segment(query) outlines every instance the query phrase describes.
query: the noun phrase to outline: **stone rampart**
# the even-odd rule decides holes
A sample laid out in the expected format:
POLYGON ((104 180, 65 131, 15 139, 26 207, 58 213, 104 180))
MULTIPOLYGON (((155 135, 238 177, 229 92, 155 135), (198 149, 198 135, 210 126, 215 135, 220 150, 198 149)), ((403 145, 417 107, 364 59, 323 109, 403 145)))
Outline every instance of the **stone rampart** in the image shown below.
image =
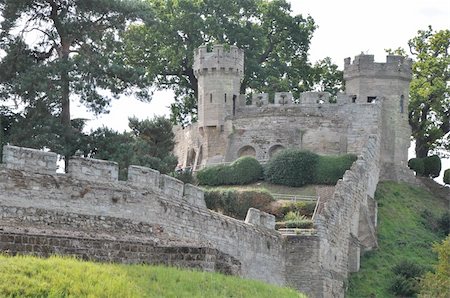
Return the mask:
MULTIPOLYGON (((10 227, 22 227, 21 234, 36 228, 39 235, 44 231, 56 237, 94 238, 103 241, 123 241, 134 242, 139 239, 161 244, 168 243, 174 246, 204 247, 216 250, 233 261, 223 263, 237 273, 236 262, 240 264, 239 273, 243 276, 276 284, 285 284, 284 265, 281 235, 274 230, 266 228, 270 220, 264 219, 258 224, 249 224, 214 212, 206 209, 202 191, 195 186, 185 185, 177 180, 149 169, 133 167, 130 173, 130 181, 117 181, 110 179, 94 179, 92 175, 52 174, 38 169, 32 172, 20 170, 7 164, 0 164, 0 224, 3 228, 10 227)), ((80 250, 90 252, 96 244, 90 240, 80 240, 80 250)), ((100 163, 110 170, 110 164, 94 162, 97 171, 100 163)), ((39 156, 46 153, 35 150, 32 155, 39 156)), ((78 164, 89 165, 89 159, 78 164)), ((6 146, 3 151, 8 154, 10 147, 6 146)), ((28 248, 18 247, 17 252, 28 248)), ((129 256, 134 261, 136 256, 129 256)), ((145 262, 151 259, 144 257, 145 262)), ((92 174, 96 171, 86 171, 92 174)), ((106 249, 110 244, 102 247, 106 249)))

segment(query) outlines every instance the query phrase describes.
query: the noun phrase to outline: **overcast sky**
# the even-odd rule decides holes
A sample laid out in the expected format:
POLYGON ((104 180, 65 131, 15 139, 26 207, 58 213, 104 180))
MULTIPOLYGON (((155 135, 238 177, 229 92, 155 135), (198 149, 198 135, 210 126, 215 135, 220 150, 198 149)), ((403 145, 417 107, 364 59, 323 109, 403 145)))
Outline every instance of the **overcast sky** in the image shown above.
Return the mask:
MULTIPOLYGON (((293 14, 311 15, 318 26, 311 41, 310 61, 314 62, 327 56, 331 57, 333 62, 343 69, 343 60, 347 57, 353 57, 359 53, 374 54, 377 62, 385 61, 385 49, 402 47, 407 49, 407 41, 417 35, 417 30, 426 30, 429 24, 435 30, 450 29, 450 0, 378 0, 374 1, 358 0, 342 0, 338 1, 328 0, 291 0, 293 14)), ((88 130, 104 125, 119 131, 127 130, 128 117, 135 116, 141 119, 151 118, 156 115, 169 115, 170 111, 168 107, 172 101, 172 92, 156 92, 151 103, 143 103, 130 98, 124 98, 113 101, 109 114, 96 117, 86 112, 74 102, 72 114, 74 118, 80 117, 91 119, 88 123, 88 130)), ((444 168, 450 167, 450 161, 446 159, 444 168)))

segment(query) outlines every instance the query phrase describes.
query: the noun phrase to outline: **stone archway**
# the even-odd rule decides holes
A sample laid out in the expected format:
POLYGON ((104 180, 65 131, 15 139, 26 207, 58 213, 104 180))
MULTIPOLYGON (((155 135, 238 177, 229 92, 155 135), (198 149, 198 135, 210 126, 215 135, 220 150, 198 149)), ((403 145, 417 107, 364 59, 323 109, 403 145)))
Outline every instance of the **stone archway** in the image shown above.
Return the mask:
POLYGON ((247 145, 238 150, 238 157, 247 156, 251 156, 256 157, 256 150, 251 146, 247 145))
POLYGON ((285 149, 285 147, 281 145, 278 144, 273 146, 269 149, 269 158, 270 158, 276 153, 284 149, 285 149))
POLYGON ((190 149, 189 149, 187 154, 185 167, 189 167, 193 168, 195 161, 196 155, 196 151, 192 148, 190 149))

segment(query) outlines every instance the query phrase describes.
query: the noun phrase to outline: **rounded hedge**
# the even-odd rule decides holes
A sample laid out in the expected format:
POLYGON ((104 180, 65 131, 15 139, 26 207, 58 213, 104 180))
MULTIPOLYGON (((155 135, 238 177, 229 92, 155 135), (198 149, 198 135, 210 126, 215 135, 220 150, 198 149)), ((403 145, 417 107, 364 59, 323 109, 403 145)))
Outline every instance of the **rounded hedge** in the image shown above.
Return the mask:
POLYGON ((238 185, 247 184, 258 181, 263 175, 263 168, 259 162, 254 158, 249 156, 245 156, 238 159, 229 165, 219 165, 206 167, 197 172, 196 177, 197 180, 200 185, 208 185, 212 186, 223 185, 238 185))
POLYGON ((421 158, 411 158, 408 162, 408 167, 412 170, 416 172, 416 175, 420 176, 424 176, 424 172, 425 168, 423 159, 421 158))
POLYGON ((439 176, 441 169, 441 161, 438 155, 433 155, 425 158, 424 159, 424 175, 430 177, 434 178, 439 176))
POLYGON ((295 149, 286 149, 275 154, 266 165, 264 172, 265 178, 268 181, 272 183, 296 187, 306 185, 314 182, 314 177, 315 169, 319 159, 317 154, 307 151, 295 149))
POLYGON ((444 174, 443 181, 445 184, 450 184, 450 169, 446 169, 448 170, 445 170, 444 174))
POLYGON ((335 185, 339 179, 341 179, 345 173, 346 170, 350 169, 354 161, 357 160, 357 156, 353 154, 345 154, 347 155, 333 156, 320 156, 317 165, 315 173, 315 184, 322 184, 335 185))

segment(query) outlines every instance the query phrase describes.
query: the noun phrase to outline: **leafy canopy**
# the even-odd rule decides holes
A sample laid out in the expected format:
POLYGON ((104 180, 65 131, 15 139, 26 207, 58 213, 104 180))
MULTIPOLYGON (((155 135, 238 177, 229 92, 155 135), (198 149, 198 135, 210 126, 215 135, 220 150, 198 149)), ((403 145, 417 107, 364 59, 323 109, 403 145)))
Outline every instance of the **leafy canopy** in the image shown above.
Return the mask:
MULTIPOLYGON (((290 4, 284 0, 226 0, 147 0, 155 13, 155 20, 149 23, 134 25, 125 34, 127 57, 125 61, 131 65, 145 68, 154 87, 161 89, 170 89, 175 91, 175 102, 171 107, 173 121, 185 124, 196 119, 197 99, 197 80, 192 69, 194 49, 203 44, 228 44, 237 46, 245 51, 245 72, 240 91, 243 95, 247 91, 264 92, 291 91, 298 97, 299 93, 314 87, 315 79, 326 78, 319 73, 331 68, 327 66, 327 61, 323 62, 321 72, 316 73, 308 61, 308 52, 311 38, 316 26, 312 18, 299 15, 292 16, 290 4)), ((333 88, 325 87, 326 91, 333 88)))

